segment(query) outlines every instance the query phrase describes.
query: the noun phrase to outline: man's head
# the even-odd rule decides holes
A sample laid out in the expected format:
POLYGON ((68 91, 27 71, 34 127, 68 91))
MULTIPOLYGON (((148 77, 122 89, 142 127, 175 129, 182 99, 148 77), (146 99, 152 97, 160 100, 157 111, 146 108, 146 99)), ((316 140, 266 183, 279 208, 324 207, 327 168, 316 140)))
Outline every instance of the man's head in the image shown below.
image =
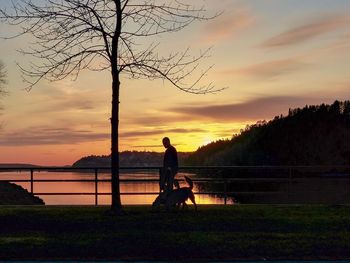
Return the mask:
POLYGON ((162 141, 163 142, 163 146, 166 148, 168 148, 171 144, 170 143, 170 139, 168 137, 164 137, 162 141))

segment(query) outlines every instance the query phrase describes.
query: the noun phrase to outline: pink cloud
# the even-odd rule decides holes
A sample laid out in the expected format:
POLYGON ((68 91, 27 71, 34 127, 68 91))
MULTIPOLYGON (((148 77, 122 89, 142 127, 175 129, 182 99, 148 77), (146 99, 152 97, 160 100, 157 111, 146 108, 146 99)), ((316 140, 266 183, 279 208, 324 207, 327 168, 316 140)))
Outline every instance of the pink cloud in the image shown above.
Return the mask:
POLYGON ((340 28, 345 27, 350 25, 350 15, 339 14, 337 15, 320 16, 316 18, 301 25, 294 27, 283 32, 265 41, 262 45, 264 47, 277 47, 301 43, 307 41, 320 35, 332 32, 340 28))
POLYGON ((219 122, 227 123, 228 122, 253 121, 265 119, 270 119, 277 115, 283 114, 287 114, 289 108, 303 107, 308 104, 319 104, 322 102, 332 102, 331 98, 326 99, 294 96, 275 96, 273 97, 266 97, 256 98, 240 103, 198 106, 188 105, 181 105, 181 107, 174 107, 167 110, 181 114, 183 114, 183 119, 213 120, 218 123, 219 122))

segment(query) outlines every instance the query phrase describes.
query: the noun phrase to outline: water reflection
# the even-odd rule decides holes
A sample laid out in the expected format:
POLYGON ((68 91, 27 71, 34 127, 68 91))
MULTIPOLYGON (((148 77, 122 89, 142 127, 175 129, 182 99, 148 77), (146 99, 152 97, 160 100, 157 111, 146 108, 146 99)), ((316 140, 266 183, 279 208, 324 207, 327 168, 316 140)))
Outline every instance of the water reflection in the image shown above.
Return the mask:
MULTIPOLYGON (((95 182, 35 182, 33 188, 33 192, 37 194, 47 205, 91 205, 95 203, 95 182), (73 195, 44 195, 41 193, 69 193, 73 195), (80 195, 77 193, 88 193, 92 195, 80 195)), ((159 191, 159 185, 157 181, 158 177, 158 172, 152 172, 142 173, 123 173, 120 179, 155 179, 155 181, 149 182, 122 182, 120 186, 121 193, 155 193, 153 194, 121 195, 122 204, 151 204, 159 191)), ((94 173, 60 172, 42 172, 35 171, 34 176, 34 180, 45 180, 49 179, 70 180, 94 180, 94 173)), ((110 205, 111 201, 110 193, 111 189, 110 182, 98 182, 98 192, 104 194, 98 196, 98 204, 110 205)), ((0 173, 0 180, 30 180, 30 172, 4 172, 0 173)), ((224 204, 223 198, 211 195, 200 195, 196 194, 196 202, 199 204, 224 204)), ((31 186, 29 182, 16 182, 16 183, 31 192, 31 186)), ((103 179, 110 180, 110 174, 99 174, 99 180, 103 179)), ((202 187, 195 183, 194 186, 194 192, 203 192, 202 187)), ((179 173, 176 178, 183 179, 184 173, 179 173)), ((185 182, 180 182, 180 186, 186 186, 185 182)), ((195 175, 186 173, 187 176, 194 177, 195 175)), ((229 199, 229 203, 233 203, 229 199)))

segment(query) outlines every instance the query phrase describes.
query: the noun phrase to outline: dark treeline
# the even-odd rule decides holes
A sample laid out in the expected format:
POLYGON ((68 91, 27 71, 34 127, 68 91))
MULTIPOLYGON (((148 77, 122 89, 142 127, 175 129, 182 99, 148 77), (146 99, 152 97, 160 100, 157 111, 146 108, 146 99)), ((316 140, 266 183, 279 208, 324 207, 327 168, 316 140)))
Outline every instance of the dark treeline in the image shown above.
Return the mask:
MULTIPOLYGON (((125 151, 120 153, 120 165, 126 167, 126 166, 133 167, 161 166, 163 163, 163 157, 164 153, 142 151, 144 152, 134 151, 125 151)), ((72 167, 110 167, 110 156, 104 155, 106 156, 98 156, 92 155, 90 156, 84 157, 74 163, 72 167)), ((186 159, 189 155, 189 153, 178 152, 178 156, 180 165, 184 163, 184 159, 186 159)))
POLYGON ((249 126, 238 135, 234 135, 231 140, 222 140, 213 142, 208 145, 201 147, 189 157, 186 163, 190 165, 341 165, 350 164, 350 101, 340 102, 336 100, 333 104, 329 105, 324 104, 316 106, 305 106, 304 108, 290 109, 287 116, 277 116, 271 121, 260 121, 253 125, 249 126))

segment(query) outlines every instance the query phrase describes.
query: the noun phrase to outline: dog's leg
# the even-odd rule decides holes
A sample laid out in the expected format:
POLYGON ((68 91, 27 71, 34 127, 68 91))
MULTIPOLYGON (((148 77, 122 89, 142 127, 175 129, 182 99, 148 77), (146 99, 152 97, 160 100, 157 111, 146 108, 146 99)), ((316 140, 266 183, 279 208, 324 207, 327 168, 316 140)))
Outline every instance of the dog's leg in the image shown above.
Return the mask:
POLYGON ((191 192, 189 196, 189 198, 194 205, 195 206, 195 210, 197 210, 197 206, 195 201, 195 197, 193 193, 191 192))
POLYGON ((174 182, 173 183, 176 189, 179 189, 180 187, 178 180, 174 179, 174 182))

